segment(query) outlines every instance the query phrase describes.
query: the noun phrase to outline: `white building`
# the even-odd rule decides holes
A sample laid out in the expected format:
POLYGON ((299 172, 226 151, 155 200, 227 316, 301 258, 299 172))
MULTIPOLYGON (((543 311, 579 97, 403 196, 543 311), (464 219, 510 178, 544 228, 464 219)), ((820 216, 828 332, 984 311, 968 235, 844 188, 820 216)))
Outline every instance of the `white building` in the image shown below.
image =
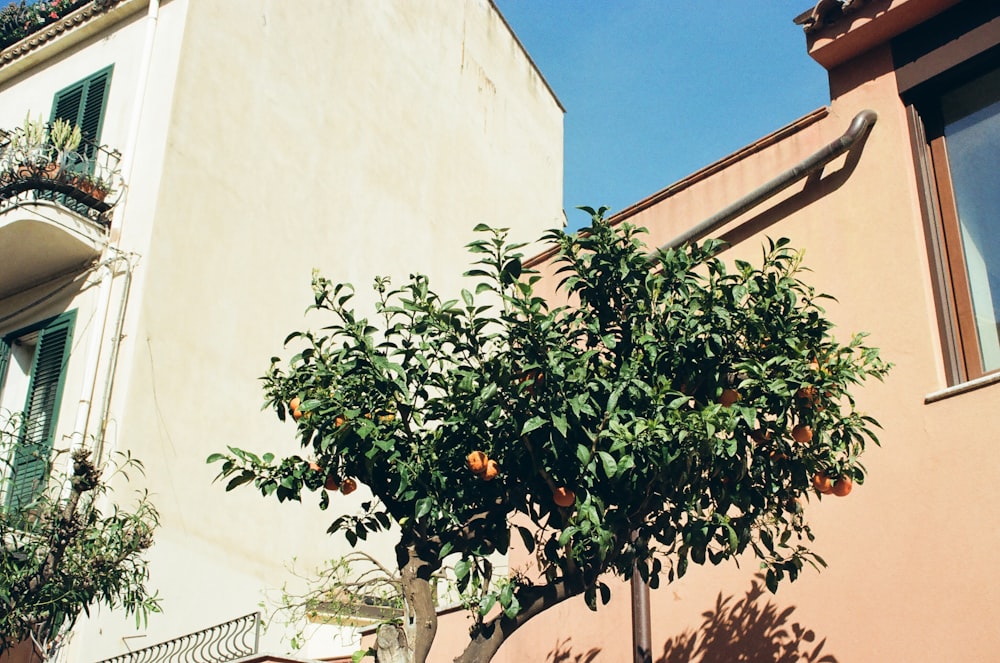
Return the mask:
MULTIPOLYGON (((164 610, 141 632, 124 620, 104 614, 78 627, 68 648, 70 661, 92 662, 190 633, 257 610, 264 590, 281 586, 293 556, 303 570, 345 551, 323 532, 338 506, 323 514, 314 504, 282 505, 246 490, 226 494, 204 459, 227 445, 294 453, 293 430, 262 409, 259 379, 287 333, 310 324, 303 316, 314 266, 333 280, 354 282, 363 298, 374 275, 427 273, 437 291, 457 293, 475 223, 511 227, 513 237, 527 241, 562 223, 562 108, 490 0, 385 1, 347 0, 97 0, 73 3, 71 12, 0 52, 0 130, 21 126, 26 114, 49 121, 62 117, 80 123, 113 169, 119 151, 119 185, 103 203, 79 194, 46 195, 34 186, 0 186, 0 406, 15 412, 47 384, 47 437, 56 450, 83 441, 105 451, 127 449, 145 462, 147 485, 163 521, 149 558, 164 610), (32 368, 34 354, 52 369, 32 368)), ((5 478, 3 504, 14 498, 18 478, 5 478)))

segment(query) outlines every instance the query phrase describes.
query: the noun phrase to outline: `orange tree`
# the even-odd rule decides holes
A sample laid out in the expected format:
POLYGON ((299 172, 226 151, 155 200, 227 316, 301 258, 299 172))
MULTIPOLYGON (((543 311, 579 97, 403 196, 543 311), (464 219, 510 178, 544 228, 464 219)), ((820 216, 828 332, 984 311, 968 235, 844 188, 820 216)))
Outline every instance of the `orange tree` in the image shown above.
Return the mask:
POLYGON ((413 661, 424 661, 438 627, 429 579, 448 560, 477 617, 461 661, 487 661, 517 628, 548 607, 579 594, 593 607, 609 599, 608 574, 629 578, 635 570, 654 587, 684 574, 691 564, 718 563, 746 553, 758 557, 770 588, 823 561, 808 548, 813 538, 803 516, 804 496, 818 495, 817 475, 848 486, 865 478, 859 458, 877 423, 857 411, 849 390, 870 376, 882 378, 888 366, 856 335, 845 346, 834 340, 818 295, 798 278, 801 257, 782 240, 768 244, 759 267, 739 260, 728 268, 720 259, 717 241, 648 254, 637 227, 609 224, 597 210, 591 226, 577 234, 550 231, 560 291, 571 306, 552 306, 533 292, 539 276, 523 267, 518 245, 507 245, 504 232, 480 226, 481 239, 472 243, 474 289, 451 301, 437 296, 422 275, 391 291, 385 280, 375 280, 379 298, 375 320, 362 317, 352 306, 352 287, 314 276, 315 309, 328 317, 322 331, 295 332, 287 338, 303 346, 287 363, 275 358, 265 378, 267 401, 281 419, 294 417, 304 454, 281 459, 237 449, 211 456, 231 489, 251 482, 266 496, 298 501, 304 491, 320 491, 319 507, 328 508, 330 489, 356 479, 375 496, 361 515, 339 515, 328 528, 356 545, 374 530, 398 532, 397 556, 404 596, 415 618, 409 641, 413 661), (539 571, 490 584, 488 554, 507 551, 513 534, 537 557, 539 571))

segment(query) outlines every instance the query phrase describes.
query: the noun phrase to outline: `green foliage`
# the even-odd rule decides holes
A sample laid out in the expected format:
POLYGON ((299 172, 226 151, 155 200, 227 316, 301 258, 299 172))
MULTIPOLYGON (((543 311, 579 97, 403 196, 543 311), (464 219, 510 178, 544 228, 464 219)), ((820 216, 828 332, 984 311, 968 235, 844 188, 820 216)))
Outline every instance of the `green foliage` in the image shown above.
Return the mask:
MULTIPOLYGON (((152 533, 158 523, 158 514, 143 492, 129 510, 113 504, 103 513, 99 505, 108 503, 112 484, 118 475, 127 480, 127 471, 141 471, 139 460, 120 454, 106 468, 95 467, 88 450, 82 448, 72 453, 72 474, 52 479, 38 498, 17 508, 0 508, 0 654, 17 643, 31 638, 47 656, 82 614, 89 614, 91 608, 99 604, 135 615, 137 624, 159 609, 158 598, 145 590, 149 570, 142 553, 152 545, 152 533)), ((0 458, 7 459, 12 445, 17 443, 17 418, 11 417, 0 433, 0 458)))
MULTIPOLYGON (((445 301, 418 274, 397 290, 378 278, 377 318, 368 320, 352 306, 353 288, 314 274, 312 310, 325 316, 322 330, 294 332, 285 341, 301 348, 286 363, 275 357, 264 381, 268 405, 285 421, 292 398, 300 398, 296 428, 305 454, 281 459, 237 449, 210 457, 231 489, 250 482, 266 496, 299 501, 304 491, 320 491, 327 477, 357 477, 376 497, 362 517, 338 516, 329 527, 355 545, 369 534, 399 524, 401 545, 415 548, 424 559, 458 555, 454 568, 461 588, 477 591, 480 620, 498 603, 508 620, 520 612, 533 582, 521 576, 491 587, 485 555, 508 550, 512 530, 538 559, 543 583, 563 583, 595 605, 610 594, 600 579, 606 572, 629 578, 634 568, 653 585, 684 575, 690 564, 716 563, 750 551, 759 559, 772 591, 785 576, 794 580, 805 563, 823 564, 807 545, 813 539, 801 509, 814 474, 824 471, 862 483, 866 475, 859 459, 877 423, 856 410, 850 391, 868 377, 882 378, 888 367, 858 334, 843 345, 834 340, 818 294, 799 279, 801 257, 783 240, 768 243, 759 267, 739 260, 730 268, 720 260, 718 241, 649 254, 636 227, 606 223, 601 209, 593 214, 593 226, 575 235, 552 230, 545 238, 554 246, 560 296, 572 305, 558 306, 534 292, 540 276, 524 266, 518 245, 508 245, 503 231, 478 226, 482 238, 472 243, 474 288, 445 301), (499 463, 499 477, 488 482, 468 470, 465 456, 478 449, 499 463), (572 507, 556 506, 552 493, 562 486, 576 494, 572 507), (789 431, 798 424, 812 426, 810 443, 795 443, 789 431)), ((332 498, 322 491, 319 506, 327 509, 332 498)))

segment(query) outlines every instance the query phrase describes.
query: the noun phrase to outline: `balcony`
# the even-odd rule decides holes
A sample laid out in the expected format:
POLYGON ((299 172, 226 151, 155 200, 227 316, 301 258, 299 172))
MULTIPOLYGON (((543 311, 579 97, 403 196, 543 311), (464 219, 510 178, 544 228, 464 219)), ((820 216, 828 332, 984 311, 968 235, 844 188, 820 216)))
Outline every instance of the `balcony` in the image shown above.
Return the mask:
POLYGON ((10 131, 0 130, 0 298, 83 268, 100 255, 108 240, 111 212, 120 197, 123 188, 118 169, 121 154, 81 137, 77 131, 73 140, 64 141, 56 126, 26 121, 25 126, 10 131))
POLYGON ((258 652, 260 633, 260 613, 252 613, 218 625, 168 641, 101 661, 100 663, 224 663, 241 659, 254 655, 258 652))

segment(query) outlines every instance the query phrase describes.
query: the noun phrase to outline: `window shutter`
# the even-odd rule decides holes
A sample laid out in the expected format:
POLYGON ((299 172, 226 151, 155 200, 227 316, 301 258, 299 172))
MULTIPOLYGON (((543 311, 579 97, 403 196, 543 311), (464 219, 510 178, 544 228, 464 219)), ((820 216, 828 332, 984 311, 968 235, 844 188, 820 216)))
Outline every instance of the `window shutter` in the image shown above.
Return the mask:
POLYGON ((62 119, 80 126, 84 140, 88 142, 85 156, 88 161, 93 157, 93 146, 99 143, 108 93, 113 69, 112 65, 56 93, 54 99, 50 121, 62 119))
POLYGON ((43 490, 48 471, 71 340, 75 311, 71 311, 58 317, 40 330, 31 371, 21 433, 11 460, 11 475, 7 497, 7 508, 15 512, 35 499, 43 490))

